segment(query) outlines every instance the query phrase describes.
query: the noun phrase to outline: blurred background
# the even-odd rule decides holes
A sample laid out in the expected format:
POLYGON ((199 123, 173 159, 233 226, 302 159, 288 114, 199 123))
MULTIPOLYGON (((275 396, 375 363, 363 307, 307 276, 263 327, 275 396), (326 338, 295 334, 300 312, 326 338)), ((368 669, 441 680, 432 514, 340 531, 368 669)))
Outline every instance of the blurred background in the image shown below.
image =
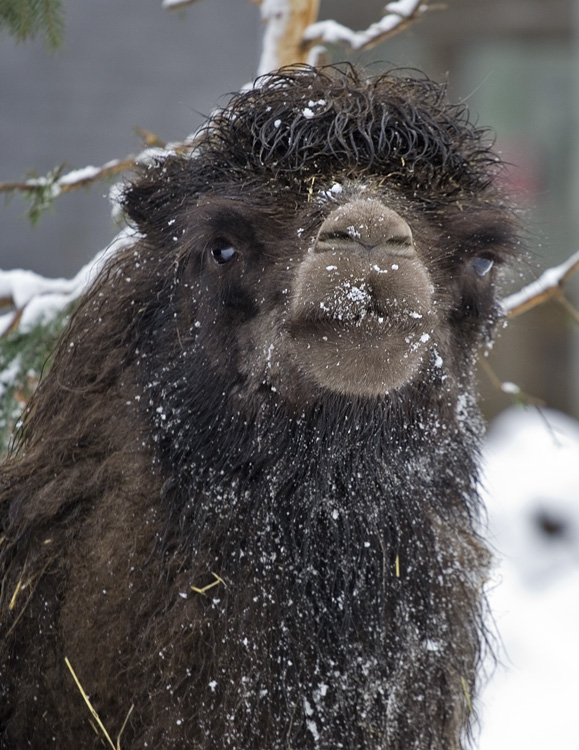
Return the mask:
MULTIPOLYGON (((510 397, 496 388, 485 371, 480 374, 483 411, 492 422, 486 449, 491 534, 504 562, 497 577, 504 580, 494 594, 495 614, 506 646, 502 659, 507 664, 486 693, 481 750, 552 748, 571 750, 579 748, 577 671, 579 664, 576 633, 579 621, 579 426, 570 417, 579 418, 579 331, 563 308, 553 301, 511 321, 488 359, 499 380, 512 381, 556 412, 509 411, 510 397)), ((258 5, 247 0, 200 0, 182 12, 163 11, 160 0, 64 0, 66 23, 65 45, 56 53, 46 53, 41 40, 18 45, 9 37, 0 37, 0 181, 19 180, 31 172, 43 175, 62 163, 68 169, 96 165, 140 151, 135 126, 154 132, 165 140, 181 140, 198 127, 210 111, 256 75, 262 35, 258 5)), ((420 22, 365 54, 348 56, 339 46, 330 50, 335 62, 344 58, 379 68, 382 63, 419 68, 438 81, 447 81, 451 100, 467 102, 477 120, 496 131, 496 149, 510 165, 504 176, 524 218, 530 260, 508 291, 539 275, 542 269, 561 263, 579 248, 579 0, 434 0, 420 22)), ((112 240, 115 232, 105 183, 96 183, 88 193, 82 190, 63 195, 33 229, 23 216, 27 206, 18 195, 0 209, 0 269, 28 268, 47 276, 71 276, 112 240)), ((331 19, 360 30, 381 16, 385 0, 322 0, 319 19, 331 19)), ((579 306, 579 272, 567 288, 570 301, 579 306)))

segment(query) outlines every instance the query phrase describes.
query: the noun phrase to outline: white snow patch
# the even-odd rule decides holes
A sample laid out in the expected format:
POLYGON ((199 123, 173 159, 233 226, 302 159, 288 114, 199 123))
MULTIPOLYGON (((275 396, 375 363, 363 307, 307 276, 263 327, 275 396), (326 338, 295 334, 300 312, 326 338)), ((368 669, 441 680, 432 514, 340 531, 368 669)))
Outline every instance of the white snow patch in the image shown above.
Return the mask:
POLYGON ((480 750, 510 750, 514 747, 535 750, 552 747, 558 750, 576 750, 579 746, 579 725, 576 720, 579 655, 577 628, 579 621, 579 422, 556 411, 511 408, 498 417, 490 427, 485 448, 485 478, 491 542, 500 557, 500 570, 496 572, 497 584, 490 592, 490 603, 504 647, 501 660, 504 666, 497 670, 482 696, 480 750))
POLYGON ((18 354, 0 374, 0 397, 3 395, 6 389, 15 379, 20 371, 20 366, 21 358, 18 354))
POLYGON ((191 0, 163 0, 162 5, 163 9, 172 10, 189 5, 191 0))
POLYGON ((519 386, 514 383, 507 381, 501 383, 501 390, 505 393, 516 395, 520 394, 521 390, 519 386))
MULTIPOLYGON (((54 279, 45 278, 29 270, 16 269, 7 271, 0 271, 0 298, 12 299, 15 307, 24 310, 19 325, 19 331, 25 332, 31 329, 34 325, 51 320, 84 291, 94 279, 108 258, 123 248, 134 243, 140 235, 130 229, 123 229, 105 250, 100 252, 71 279, 58 278, 54 279)), ((0 317, 0 335, 6 331, 13 319, 13 315, 9 314, 0 317)))
POLYGON ((551 287, 556 287, 569 271, 579 260, 579 250, 559 266, 548 269, 535 281, 501 301, 501 306, 505 314, 509 311, 514 309, 551 287))
POLYGON ((327 198, 333 198, 343 192, 343 186, 338 183, 334 183, 328 190, 321 192, 327 198))
POLYGON ((94 180, 101 172, 103 168, 91 166, 86 166, 86 167, 74 170, 71 171, 59 178, 59 185, 72 185, 79 182, 94 180))
POLYGON ((309 730, 313 737, 316 742, 319 741, 319 732, 317 728, 317 726, 315 722, 311 720, 307 720, 306 723, 307 729, 309 730))
POLYGON ((357 32, 333 20, 321 21, 313 24, 307 28, 304 34, 304 41, 318 41, 328 44, 333 44, 341 42, 349 45, 352 49, 357 50, 377 40, 400 25, 403 19, 407 18, 419 9, 421 0, 397 0, 386 5, 387 13, 378 21, 370 25, 367 29, 357 32))

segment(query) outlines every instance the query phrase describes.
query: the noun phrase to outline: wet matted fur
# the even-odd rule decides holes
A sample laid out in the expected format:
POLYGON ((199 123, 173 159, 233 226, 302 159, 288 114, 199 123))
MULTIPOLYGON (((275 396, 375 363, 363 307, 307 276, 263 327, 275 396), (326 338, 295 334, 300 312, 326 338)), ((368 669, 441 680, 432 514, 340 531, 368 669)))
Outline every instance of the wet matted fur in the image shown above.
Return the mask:
POLYGON ((482 430, 472 379, 475 352, 491 338, 497 317, 495 269, 517 253, 516 229, 497 185, 500 167, 484 131, 471 124, 464 109, 446 104, 443 88, 424 78, 392 73, 369 79, 354 70, 299 67, 265 77, 211 118, 190 155, 171 154, 139 173, 125 191, 125 210, 139 232, 133 245, 115 254, 84 297, 59 345, 54 362, 30 404, 19 446, 1 473, 0 748, 101 748, 102 732, 92 728, 89 710, 65 663, 67 658, 112 738, 122 730, 121 748, 458 750, 468 742, 484 631, 482 587, 489 556, 479 536, 478 451, 482 430))

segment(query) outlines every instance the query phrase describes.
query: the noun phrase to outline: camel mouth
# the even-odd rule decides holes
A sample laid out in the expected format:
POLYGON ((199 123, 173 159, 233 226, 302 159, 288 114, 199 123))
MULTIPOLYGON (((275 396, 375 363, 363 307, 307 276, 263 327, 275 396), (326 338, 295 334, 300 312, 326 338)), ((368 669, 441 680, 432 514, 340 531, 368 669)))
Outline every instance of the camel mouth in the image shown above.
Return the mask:
POLYGON ((367 332, 380 337, 390 335, 392 331, 413 333, 423 330, 431 324, 431 314, 430 301, 418 298, 410 299, 406 297, 384 296, 374 290, 371 284, 365 281, 352 282, 347 280, 318 299, 310 299, 297 310, 290 324, 290 328, 295 331, 315 333, 327 329, 336 331, 367 332))
POLYGON ((425 315, 408 310, 393 312, 389 311, 365 309, 360 311, 347 313, 324 310, 316 311, 293 320, 288 323, 288 330, 293 337, 317 339, 323 342, 329 334, 335 335, 347 334, 352 338, 358 337, 362 340, 373 336, 378 341, 386 340, 394 334, 412 336, 430 329, 429 321, 425 320, 425 315))

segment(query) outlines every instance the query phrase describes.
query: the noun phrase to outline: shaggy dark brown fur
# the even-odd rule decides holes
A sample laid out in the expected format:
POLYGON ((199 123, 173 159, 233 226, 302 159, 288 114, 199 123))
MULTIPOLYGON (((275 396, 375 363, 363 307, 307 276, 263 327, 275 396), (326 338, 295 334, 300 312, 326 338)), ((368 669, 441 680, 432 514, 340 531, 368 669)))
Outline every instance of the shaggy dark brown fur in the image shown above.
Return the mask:
POLYGON ((0 748, 102 748, 103 739, 64 660, 68 659, 110 736, 125 749, 159 748, 457 750, 467 742, 484 630, 482 588, 489 558, 476 530, 479 513, 477 453, 482 427, 473 396, 472 367, 476 350, 490 338, 496 318, 495 269, 517 251, 511 216, 495 184, 499 166, 482 131, 470 123, 464 110, 446 104, 443 89, 427 80, 394 73, 368 80, 350 69, 318 71, 305 67, 267 76, 211 118, 191 155, 170 155, 136 177, 125 193, 125 208, 140 232, 133 245, 116 254, 80 303, 48 373, 30 405, 19 446, 1 474, 0 748))

